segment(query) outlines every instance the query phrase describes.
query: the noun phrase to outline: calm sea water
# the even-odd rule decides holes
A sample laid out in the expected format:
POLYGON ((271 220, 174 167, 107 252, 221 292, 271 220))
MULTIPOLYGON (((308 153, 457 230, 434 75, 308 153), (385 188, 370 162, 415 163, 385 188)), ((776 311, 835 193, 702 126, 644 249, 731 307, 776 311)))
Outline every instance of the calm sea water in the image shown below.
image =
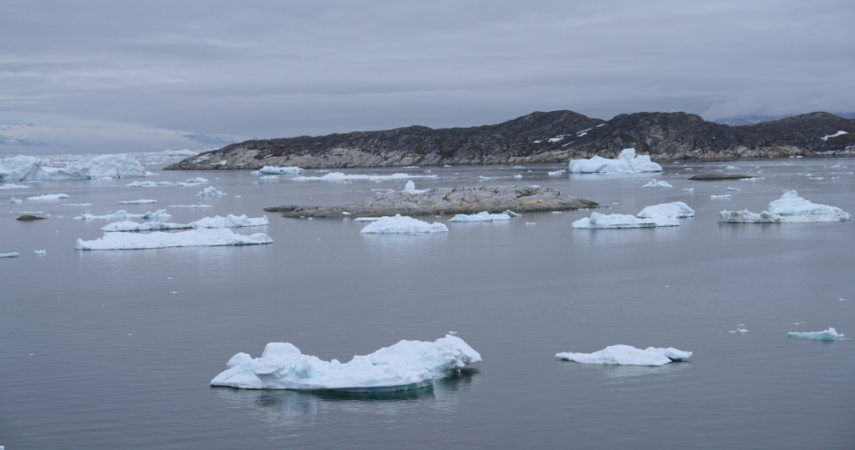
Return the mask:
POLYGON ((424 236, 363 236, 353 221, 284 219, 272 214, 270 226, 236 231, 268 233, 276 243, 266 246, 82 252, 73 250, 76 238, 95 239, 106 222, 72 220, 85 209, 96 215, 123 209, 137 213, 166 207, 176 223, 218 214, 263 215, 262 207, 284 204, 338 204, 370 197, 374 188, 403 189, 402 181, 337 183, 258 182, 246 172, 160 172, 157 181, 177 181, 201 175, 228 195, 202 201, 213 208, 175 208, 170 205, 201 203, 195 187, 126 188, 131 180, 37 183, 25 191, 0 190, 0 253, 19 251, 19 259, 0 259, 0 441, 7 449, 384 448, 855 448, 855 342, 819 342, 787 338, 788 331, 820 331, 830 327, 855 336, 854 224, 718 225, 718 210, 747 208, 759 212, 785 189, 797 189, 802 197, 855 213, 855 159, 827 159, 718 163, 665 164, 664 174, 547 177, 557 166, 346 170, 350 173, 439 175, 436 179, 414 179, 418 188, 488 184, 538 184, 597 201, 610 212, 633 213, 651 204, 683 200, 698 212, 675 228, 628 230, 573 230, 569 225, 591 211, 527 214, 508 223, 450 224, 448 234, 424 236), (208 387, 230 357, 241 350, 258 357, 268 341, 291 341, 307 354, 344 361, 405 339, 434 340, 453 330, 483 356, 484 361, 428 389, 385 395, 242 391, 208 387), (584 365, 554 360, 557 351, 592 352, 613 344, 671 347, 695 352, 691 361, 657 368, 584 365), (695 172, 723 169, 726 164, 766 180, 704 183, 686 180, 695 172), (8 205, 8 198, 61 192, 72 196, 61 202, 8 205), (51 218, 37 222, 15 222, 22 211, 42 211, 51 218), (675 185, 673 189, 642 189, 653 176, 675 185), (118 205, 118 200, 157 199, 157 205, 118 205), (61 203, 92 203, 91 207, 62 207, 61 203), (730 200, 710 200, 710 194, 729 194, 730 200), (478 175, 506 177, 479 183, 478 175), (750 333, 730 334, 739 327, 750 333))

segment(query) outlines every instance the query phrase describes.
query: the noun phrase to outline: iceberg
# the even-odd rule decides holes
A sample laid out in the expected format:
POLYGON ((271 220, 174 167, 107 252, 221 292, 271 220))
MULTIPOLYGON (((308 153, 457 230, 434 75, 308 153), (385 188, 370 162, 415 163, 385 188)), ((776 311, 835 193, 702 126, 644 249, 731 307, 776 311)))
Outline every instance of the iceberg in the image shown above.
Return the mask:
POLYGON ((187 179, 183 182, 178 183, 178 185, 183 187, 190 186, 195 186, 209 182, 208 181, 208 180, 204 178, 200 177, 194 177, 196 178, 191 178, 187 179))
POLYGON ((60 178, 69 179, 100 179, 109 178, 113 179, 137 177, 145 177, 147 174, 144 168, 137 159, 127 154, 108 154, 85 158, 79 161, 68 164, 65 169, 61 169, 51 176, 51 180, 60 178))
POLYGON ((76 220, 94 220, 98 219, 116 221, 125 221, 131 218, 140 218, 148 220, 165 220, 171 218, 171 215, 167 213, 165 209, 161 209, 154 212, 147 212, 143 214, 131 214, 124 210, 120 210, 112 214, 98 215, 93 215, 88 213, 72 218, 76 220))
POLYGON ((6 254, 0 253, 0 258, 9 258, 18 257, 19 255, 19 253, 15 252, 12 252, 8 253, 4 253, 6 254))
POLYGON ((463 214, 456 214, 453 218, 449 219, 449 222, 486 222, 510 220, 512 216, 508 214, 504 213, 498 214, 489 214, 487 211, 476 214, 469 215, 463 214))
POLYGON ((589 218, 582 218, 572 223, 572 228, 583 229, 613 229, 636 228, 647 228, 671 226, 679 226, 679 221, 675 218, 661 217, 641 219, 631 215, 617 214, 606 215, 594 212, 589 218))
POLYGON ((353 222, 373 222, 377 221, 381 219, 381 217, 359 217, 354 219, 353 218, 353 222))
POLYGON ((0 189, 25 189, 29 187, 30 186, 23 185, 19 185, 8 183, 7 184, 1 185, 0 184, 0 189))
POLYGON ((727 187, 727 191, 740 191, 740 189, 738 188, 727 187))
POLYGON ((26 199, 34 201, 55 201, 70 198, 70 196, 66 194, 61 193, 59 194, 44 194, 39 196, 29 197, 26 199))
POLYGON ((19 204, 23 203, 23 200, 18 198, 12 197, 11 196, 10 203, 11 204, 19 204))
POLYGON ((560 176, 564 174, 565 170, 559 170, 557 171, 550 171, 548 172, 548 176, 560 176))
POLYGON ((79 204, 63 204, 60 206, 65 207, 85 207, 92 206, 92 204, 90 203, 83 203, 79 204))
POLYGON ((208 186, 197 194, 198 196, 203 197, 207 197, 220 196, 224 195, 224 192, 218 190, 212 186, 208 186))
POLYGON ((46 255, 46 250, 34 250, 34 254, 37 255, 46 255))
POLYGON ((767 211, 764 211, 758 214, 745 209, 741 211, 728 211, 726 210, 720 211, 717 222, 722 223, 781 223, 781 218, 780 217, 767 211))
POLYGON ((648 155, 636 156, 634 147, 623 150, 617 159, 607 159, 597 156, 590 159, 572 160, 569 163, 569 171, 572 173, 629 173, 652 172, 661 172, 662 168, 659 164, 653 163, 648 155))
POLYGON ((320 177, 312 177, 302 176, 293 178, 294 181, 316 181, 337 182, 360 181, 378 181, 397 180, 409 178, 437 178, 437 175, 411 175, 404 173, 398 173, 391 175, 375 175, 347 174, 337 172, 333 172, 320 177))
POLYGON ((586 364, 625 365, 648 366, 662 366, 672 362, 685 360, 692 356, 692 352, 683 351, 673 348, 658 348, 650 347, 643 350, 627 345, 614 345, 593 353, 579 353, 565 352, 556 354, 556 358, 586 364))
POLYGON ((406 183, 405 187, 402 192, 403 192, 411 194, 418 194, 426 192, 428 190, 417 190, 416 191, 414 182, 410 180, 406 183))
POLYGON ((837 340, 844 339, 846 335, 837 333, 836 329, 832 327, 827 330, 822 331, 818 332, 789 332, 787 337, 793 337, 798 338, 820 340, 837 340))
POLYGON ((522 214, 518 214, 508 209, 501 214, 505 214, 511 217, 511 218, 520 217, 522 216, 522 214))
POLYGON ((265 166, 258 170, 259 173, 264 174, 271 174, 294 175, 302 174, 305 172, 302 168, 291 166, 281 167, 269 166, 265 166))
POLYGON ((30 156, 22 155, 14 155, 0 157, 0 181, 6 182, 9 181, 35 181, 47 179, 49 175, 40 167, 47 162, 42 159, 30 156))
POLYGON ((657 218, 661 217, 668 218, 680 218, 693 217, 696 212, 683 202, 671 202, 673 203, 668 203, 644 207, 636 216, 639 218, 657 218))
POLYGON ((668 183, 664 181, 657 181, 655 178, 643 186, 643 188, 672 188, 673 186, 668 183))
POLYGON ((729 195, 711 195, 711 199, 715 200, 716 199, 730 199, 731 197, 731 195, 727 194, 729 195))
POLYGON ((139 223, 127 220, 123 220, 121 221, 111 223, 101 228, 101 231, 110 232, 129 232, 152 231, 157 231, 183 229, 190 229, 195 228, 188 224, 181 224, 161 222, 149 222, 139 223))
POLYGON ((430 233, 448 232, 447 226, 441 223, 437 222, 431 224, 406 216, 402 217, 399 213, 393 217, 385 216, 369 224, 362 229, 359 233, 366 234, 407 234, 430 233))
POLYGON ((119 201, 119 204, 150 204, 157 203, 157 200, 147 199, 139 199, 141 200, 127 201, 119 201))
POLYGON ((692 193, 694 192, 694 188, 684 188, 683 190, 684 192, 688 192, 692 193))
POLYGON ((304 355, 294 344, 277 342, 267 344, 261 357, 253 359, 250 355, 241 352, 233 356, 227 363, 228 369, 217 375, 211 382, 211 386, 218 386, 245 389, 332 390, 358 392, 408 390, 431 385, 434 379, 443 377, 459 370, 467 365, 481 361, 481 355, 458 337, 449 334, 433 342, 404 340, 364 356, 358 355, 345 364, 336 360, 324 361, 314 356, 304 355))
POLYGON ((237 234, 228 229, 199 229, 175 233, 155 232, 147 234, 127 233, 107 233, 104 237, 89 241, 78 239, 75 246, 76 250, 121 250, 156 249, 176 247, 236 246, 269 244, 273 242, 270 237, 262 233, 253 234, 248 236, 237 234))
MULTIPOLYGON (((826 205, 815 204, 798 196, 797 191, 796 190, 785 191, 781 198, 772 202, 767 206, 767 210, 771 213, 783 216, 833 216, 843 212, 840 208, 826 205)), ((843 213, 847 216, 850 215, 843 213)))
POLYGON ((276 175, 265 175, 259 177, 259 180, 264 181, 271 181, 278 180, 280 176, 276 175))
POLYGON ((160 182, 142 181, 144 182, 133 182, 125 186, 128 187, 134 188, 141 187, 146 187, 167 186, 174 185, 174 183, 164 181, 160 182))
POLYGON ((250 218, 245 215, 237 216, 230 214, 226 217, 216 216, 212 218, 208 217, 186 224, 181 224, 157 222, 151 222, 139 223, 131 221, 124 221, 111 223, 101 228, 102 231, 109 232, 126 232, 149 231, 183 229, 210 228, 231 228, 242 227, 265 226, 270 224, 266 215, 260 218, 250 218))

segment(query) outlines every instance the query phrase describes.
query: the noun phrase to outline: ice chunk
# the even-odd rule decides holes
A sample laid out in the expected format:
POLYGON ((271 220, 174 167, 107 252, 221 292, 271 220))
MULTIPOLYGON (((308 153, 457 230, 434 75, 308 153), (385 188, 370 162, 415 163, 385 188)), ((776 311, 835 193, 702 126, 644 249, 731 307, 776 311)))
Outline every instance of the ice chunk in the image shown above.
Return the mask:
POLYGON ((781 223, 781 218, 780 217, 767 211, 764 211, 759 214, 751 212, 746 209, 739 211, 728 211, 726 210, 720 211, 717 222, 722 223, 781 223))
POLYGON ((30 186, 23 185, 19 185, 7 183, 8 184, 0 185, 0 189, 25 189, 29 187, 30 186))
POLYGON ((537 224, 534 222, 525 222, 525 225, 528 226, 533 226, 537 224))
POLYGON ((147 199, 139 199, 141 200, 127 201, 119 201, 119 204, 150 204, 157 203, 157 200, 147 199))
POLYGON ((636 215, 639 218, 655 218, 659 217, 666 218, 680 218, 693 217, 695 212, 683 202, 672 202, 663 204, 648 206, 636 215))
POLYGON ((694 192, 694 188, 684 188, 683 190, 684 192, 688 192, 692 193, 694 192))
POLYGON ((798 196, 797 190, 785 191, 780 199, 773 201, 768 205, 767 210, 771 213, 783 216, 814 216, 827 215, 832 216, 844 212, 839 208, 827 205, 815 204, 798 196))
POLYGON ((490 177, 480 176, 477 178, 481 181, 495 180, 498 178, 496 177, 490 177))
POLYGON ((166 186, 170 186, 175 184, 173 183, 164 181, 160 182, 142 181, 144 182, 132 182, 125 186, 133 188, 142 187, 147 187, 166 186))
POLYGON ((23 200, 18 198, 12 197, 11 196, 10 203, 11 204, 19 204, 23 203, 23 200))
POLYGON ((191 178, 187 179, 183 182, 179 183, 178 182, 179 186, 195 186, 201 184, 207 183, 208 181, 207 179, 200 177, 194 177, 196 178, 191 178))
POLYGON ((161 222, 149 222, 139 223, 127 220, 124 220, 119 222, 114 222, 101 228, 102 231, 109 232, 128 232, 151 231, 157 231, 183 229, 190 229, 195 228, 189 224, 181 224, 161 222))
POLYGON ((404 173, 398 173, 391 175, 376 175, 346 174, 338 172, 333 172, 320 177, 312 177, 302 176, 293 178, 294 181, 316 181, 337 182, 360 181, 378 181, 397 180, 411 178, 436 178, 438 175, 411 175, 404 173))
POLYGON ((65 207, 83 207, 92 206, 92 204, 90 203, 83 203, 79 204, 63 204, 60 206, 65 207))
POLYGON ((650 157, 646 155, 636 156, 634 147, 623 150, 617 159, 607 159, 597 156, 590 159, 572 160, 569 163, 569 171, 572 173, 628 173, 651 172, 661 172, 663 168, 658 164, 651 162, 650 157))
POLYGON ((15 252, 12 252, 8 253, 0 253, 0 258, 9 258, 18 257, 19 255, 19 253, 15 252))
POLYGON ((552 171, 548 172, 548 176, 559 176, 564 174, 565 170, 559 170, 557 171, 552 171))
POLYGON ((579 229, 612 229, 635 228, 651 228, 659 226, 679 226, 679 221, 675 218, 657 217, 655 218, 641 219, 631 215, 617 214, 606 215, 594 212, 589 218, 583 218, 573 222, 572 227, 579 229))
POLYGON ((37 255, 46 255, 46 250, 34 250, 34 254, 37 255))
POLYGON ((197 195, 201 197, 206 197, 221 196, 225 193, 221 191, 212 186, 208 186, 198 193, 197 195))
POLYGON ((402 192, 408 193, 411 194, 417 194, 422 193, 428 191, 426 190, 417 190, 415 189, 415 185, 413 181, 409 180, 406 184, 405 187, 402 192))
POLYGON ((198 204, 196 205, 170 205, 171 208, 207 208, 212 207, 212 205, 202 204, 198 204))
POLYGON ((738 330, 729 331, 729 333, 733 334, 736 333, 748 333, 749 331, 749 330, 741 328, 736 329, 738 330))
POLYGON ((731 197, 732 196, 728 194, 726 195, 711 195, 711 199, 715 200, 716 199, 730 199, 731 197))
POLYGON ((98 215, 93 215, 88 213, 72 218, 78 220, 94 220, 99 219, 115 221, 124 221, 133 218, 140 218, 148 220, 165 220, 171 218, 171 215, 167 213, 165 209, 161 209, 154 212, 147 212, 143 214, 131 214, 124 210, 120 210, 112 214, 98 215))
POLYGON ((324 361, 314 356, 305 355, 291 343, 268 343, 261 357, 254 359, 245 353, 238 353, 227 362, 228 369, 218 375, 212 380, 210 385, 246 389, 334 390, 361 391, 405 390, 431 385, 434 379, 443 377, 462 368, 467 365, 481 361, 481 356, 460 338, 449 334, 433 342, 403 340, 393 345, 364 356, 354 356, 350 362, 342 363, 336 360, 324 361))
POLYGON ((802 338, 806 339, 823 340, 837 340, 844 339, 846 335, 837 333, 835 328, 832 327, 827 330, 816 332, 789 332, 788 337, 802 338))
POLYGON ((741 190, 737 188, 727 187, 727 191, 739 191, 741 190))
POLYGON ((290 175, 294 175, 303 174, 304 170, 301 168, 293 166, 278 167, 272 166, 265 166, 257 171, 262 174, 273 174, 290 175))
POLYGON ((522 179, 523 177, 523 175, 519 174, 517 174, 512 177, 515 179, 522 179))
POLYGON ((660 366, 692 357, 692 352, 684 351, 673 348, 658 348, 650 347, 643 350, 627 345, 614 345, 593 353, 578 353, 566 352, 556 354, 556 358, 586 364, 654 366, 660 366))
POLYGON ((444 224, 437 222, 430 224, 429 223, 398 214, 393 217, 382 217, 366 226, 359 233, 368 234, 405 234, 428 233, 448 232, 448 228, 444 224))
POLYGON ((225 217, 216 216, 212 218, 208 217, 189 223, 194 228, 227 228, 242 227, 265 226, 269 225, 268 217, 265 215, 259 218, 250 218, 245 215, 237 216, 230 214, 225 217))
POLYGON ((727 170, 735 170, 736 168, 735 166, 729 165, 724 168, 727 170))
POLYGON ((505 210, 502 214, 505 214, 511 217, 511 218, 520 217, 523 215, 514 212, 508 209, 509 210, 505 210))
POLYGON ((497 221, 510 220, 512 216, 504 213, 500 214, 489 214, 487 211, 476 214, 469 215, 463 214, 456 214, 453 218, 449 219, 449 222, 488 222, 497 221))
POLYGON ((232 246, 269 244, 273 242, 267 235, 259 233, 248 236, 237 234, 228 229, 199 229, 175 233, 155 232, 147 234, 127 233, 107 233, 104 237, 89 241, 78 239, 75 248, 79 250, 115 250, 154 249, 174 247, 221 246, 232 246))
POLYGON ((668 183, 664 181, 657 181, 655 178, 643 186, 643 188, 672 188, 673 186, 668 183))
POLYGON ((66 194, 61 193, 59 194, 44 194, 39 196, 29 197, 26 199, 34 201, 57 201, 57 200, 70 198, 70 196, 66 194))
POLYGON ((276 175, 265 175, 259 177, 259 180, 264 181, 271 181, 278 180, 280 176, 276 175))

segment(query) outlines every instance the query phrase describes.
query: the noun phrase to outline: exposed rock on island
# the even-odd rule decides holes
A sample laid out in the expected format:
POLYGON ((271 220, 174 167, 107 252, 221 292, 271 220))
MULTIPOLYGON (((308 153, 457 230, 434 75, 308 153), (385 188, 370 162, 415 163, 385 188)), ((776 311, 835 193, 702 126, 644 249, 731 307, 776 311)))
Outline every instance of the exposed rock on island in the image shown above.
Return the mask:
POLYGON ((847 119, 823 112, 811 113, 763 123, 735 127, 706 121, 698 115, 683 113, 645 113, 621 114, 607 121, 589 117, 570 111, 534 112, 500 124, 465 128, 432 129, 421 125, 390 130, 244 141, 188 158, 164 169, 259 169, 265 166, 294 166, 305 168, 384 167, 418 165, 458 165, 560 163, 597 156, 614 159, 626 148, 635 148, 639 155, 647 155, 656 160, 693 159, 703 160, 769 157, 845 155, 855 154, 855 119, 847 119))
POLYGON ((518 212, 555 211, 599 207, 597 203, 574 196, 566 195, 552 188, 528 186, 486 186, 479 187, 437 188, 414 194, 403 192, 378 192, 372 200, 352 203, 342 206, 283 206, 264 208, 268 212, 279 212, 285 217, 328 218, 393 216, 397 214, 409 216, 435 214, 472 214, 484 211, 491 213, 500 213, 509 209, 518 212))

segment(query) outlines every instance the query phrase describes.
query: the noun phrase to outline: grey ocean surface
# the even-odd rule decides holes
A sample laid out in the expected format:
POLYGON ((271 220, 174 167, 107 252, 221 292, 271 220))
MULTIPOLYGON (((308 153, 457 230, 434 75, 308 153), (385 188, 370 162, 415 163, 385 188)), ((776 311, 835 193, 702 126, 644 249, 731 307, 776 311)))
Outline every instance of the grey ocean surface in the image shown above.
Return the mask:
POLYGON ((200 201, 195 187, 126 188, 130 180, 33 183, 28 190, 0 190, 0 253, 18 251, 20 258, 0 260, 0 443, 8 449, 459 448, 698 448, 850 449, 855 447, 855 341, 821 342, 788 338, 787 331, 836 330, 855 337, 854 223, 780 224, 716 224, 720 209, 761 211, 785 189, 796 189, 802 197, 855 213, 855 159, 790 160, 664 164, 664 174, 547 176, 547 171, 567 166, 364 169, 346 173, 438 175, 437 179, 414 179, 417 188, 503 184, 539 184, 599 202, 607 213, 633 213, 648 205, 683 200, 698 213, 675 228, 615 230, 573 230, 570 224, 592 211, 529 214, 505 223, 449 223, 450 233, 418 236, 360 236, 361 225, 350 220, 298 220, 269 214, 270 226, 233 230, 243 234, 265 232, 275 241, 266 246, 82 252, 74 249, 76 238, 96 239, 105 220, 72 220, 85 209, 96 215, 123 209, 136 213, 166 208, 176 224, 229 213, 260 217, 264 206, 334 204, 369 198, 379 188, 402 189, 405 181, 340 183, 280 181, 258 182, 246 172, 158 172, 153 181, 178 181, 201 175, 227 195, 200 201), (385 395, 250 391, 208 387, 237 351, 259 356, 267 342, 292 342, 306 354, 344 361, 405 339, 434 341, 452 330, 483 355, 484 361, 427 389, 385 395), (657 368, 585 365, 554 360, 557 351, 594 352, 615 344, 677 348, 695 352, 690 361, 657 368), (688 182, 693 173, 723 169, 727 164, 765 181, 688 182), (72 196, 61 202, 9 205, 9 198, 61 192, 72 196), (36 222, 14 221, 22 211, 44 211, 51 218, 36 222), (675 186, 670 189, 642 189, 653 176, 675 186), (158 199, 155 205, 118 205, 118 200, 158 199), (212 208, 170 208, 202 201, 212 208), (710 194, 732 194, 730 200, 711 200, 710 194), (91 207, 62 207, 61 203, 92 203, 91 207), (504 178, 478 182, 478 175, 504 178))

